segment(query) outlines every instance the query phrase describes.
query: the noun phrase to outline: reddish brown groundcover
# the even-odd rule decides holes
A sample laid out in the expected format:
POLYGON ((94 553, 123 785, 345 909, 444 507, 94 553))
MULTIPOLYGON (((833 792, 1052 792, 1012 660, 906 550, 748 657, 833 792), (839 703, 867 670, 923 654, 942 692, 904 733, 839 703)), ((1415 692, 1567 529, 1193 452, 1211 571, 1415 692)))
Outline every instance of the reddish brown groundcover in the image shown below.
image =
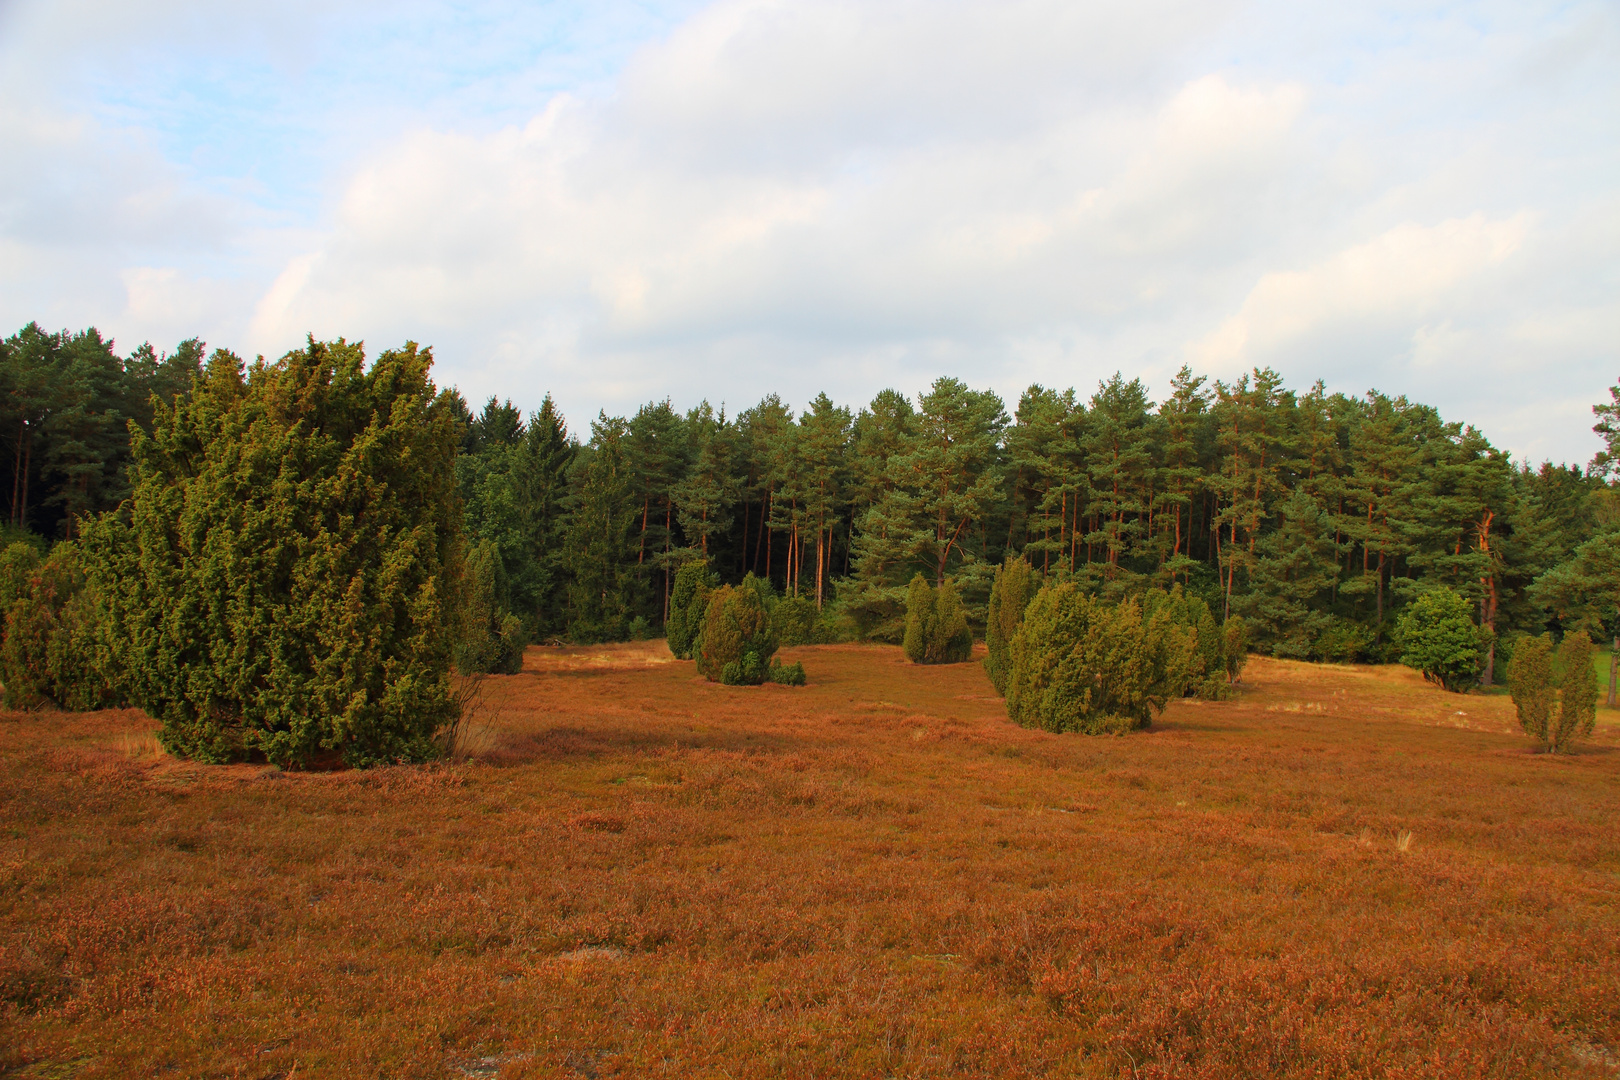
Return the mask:
POLYGON ((1532 754, 1503 696, 1448 696, 1405 671, 1253 661, 1237 701, 1176 704, 1152 730, 1117 739, 1053 736, 1011 726, 979 665, 915 668, 894 647, 828 646, 785 650, 810 672, 808 688, 709 685, 657 643, 594 649, 531 649, 522 675, 489 679, 460 764, 292 775, 259 766, 199 767, 161 757, 141 713, 5 714, 0 728, 0 1073, 35 1077, 722 1076, 1492 1077, 1620 1076, 1620 724, 1604 709, 1597 739, 1567 758, 1532 754))

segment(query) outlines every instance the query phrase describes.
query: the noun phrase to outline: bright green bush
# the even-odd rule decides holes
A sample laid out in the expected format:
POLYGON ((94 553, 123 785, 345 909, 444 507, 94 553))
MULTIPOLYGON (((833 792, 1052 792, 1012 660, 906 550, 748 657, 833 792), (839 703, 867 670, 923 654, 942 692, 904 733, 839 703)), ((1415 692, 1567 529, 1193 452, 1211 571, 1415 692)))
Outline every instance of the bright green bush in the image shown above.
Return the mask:
POLYGON ((998 693, 1005 695, 1011 671, 1010 645, 1034 592, 1033 569, 1023 557, 1015 559, 1009 556, 997 571, 990 594, 986 635, 988 655, 985 661, 986 669, 998 693))
POLYGON ((947 578, 936 591, 922 574, 918 573, 912 580, 907 593, 906 629, 902 644, 906 655, 913 663, 928 664, 957 663, 967 661, 971 656, 973 642, 965 612, 952 582, 947 578))
POLYGON ((244 370, 235 357, 217 352, 189 394, 157 409, 151 436, 132 430, 133 491, 124 508, 85 530, 86 566, 108 614, 108 640, 132 700, 161 722, 160 741, 172 754, 215 762, 261 756, 284 766, 299 766, 329 754, 353 765, 426 759, 438 753, 434 737, 456 718, 450 666, 465 624, 464 550, 453 463, 461 428, 450 394, 437 394, 429 377, 431 354, 412 345, 380 354, 368 369, 361 346, 310 340, 306 348, 244 370))
MULTIPOLYGON (((78 549, 72 543, 60 543, 18 583, 9 580, 4 586, 17 594, 6 612, 3 654, 5 701, 8 707, 23 708, 51 704, 70 711, 89 711, 122 703, 109 671, 108 656, 99 631, 100 625, 92 592, 88 591, 78 549)), ((5 570, 13 570, 25 560, 15 560, 5 570)))
POLYGON ((698 639, 708 607, 710 595, 715 584, 706 561, 699 560, 685 563, 678 570, 672 587, 669 616, 665 627, 667 643, 673 655, 679 659, 695 659, 698 639))
POLYGON ((1482 664, 1481 634, 1473 619, 1469 603, 1450 589, 1443 587, 1422 595, 1408 607, 1398 622, 1397 633, 1402 649, 1401 662, 1421 672, 1426 679, 1451 692, 1464 693, 1478 683, 1482 664))
POLYGON ((1012 666, 1007 695, 1008 715, 1021 725, 1053 731, 1091 734, 1120 733, 1147 726, 1168 700, 1182 694, 1195 644, 1189 632, 1176 624, 1165 604, 1145 619, 1135 598, 1113 605, 1086 594, 1073 581, 1044 586, 1034 598, 1012 643, 1012 666))

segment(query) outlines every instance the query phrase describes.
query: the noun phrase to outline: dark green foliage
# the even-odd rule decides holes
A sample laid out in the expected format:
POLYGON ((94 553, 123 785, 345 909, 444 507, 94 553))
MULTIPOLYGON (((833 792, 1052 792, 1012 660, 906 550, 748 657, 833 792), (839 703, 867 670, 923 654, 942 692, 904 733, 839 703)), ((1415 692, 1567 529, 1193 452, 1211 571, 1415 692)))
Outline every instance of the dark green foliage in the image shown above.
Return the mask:
POLYGON ((777 650, 777 642, 768 615, 757 591, 751 588, 725 586, 713 592, 710 596, 703 624, 698 661, 699 671, 711 681, 734 685, 758 685, 770 679, 771 660, 777 650))
POLYGON ((913 579, 907 593, 905 634, 903 646, 906 655, 913 663, 926 664, 963 663, 971 657, 972 637, 964 611, 952 582, 947 578, 936 591, 919 572, 913 579))
POLYGON ((569 638, 583 644, 627 639, 638 581, 633 525, 637 517, 630 465, 626 459, 627 428, 623 420, 601 416, 592 425, 592 442, 580 456, 570 523, 564 541, 564 560, 572 575, 567 588, 569 638))
POLYGON ((32 575, 43 559, 38 545, 24 541, 15 541, 0 549, 0 618, 4 615, 18 598, 28 593, 32 575))
POLYGON ((109 663, 101 632, 102 623, 92 595, 88 590, 77 547, 69 542, 57 544, 48 557, 32 567, 5 615, 4 666, 5 703, 9 707, 31 707, 48 703, 72 711, 88 711, 122 703, 109 675, 109 663))
POLYGON ((669 619, 666 624, 666 638, 671 652, 679 659, 696 659, 695 650, 700 638, 704 618, 707 612, 710 593, 716 584, 705 560, 696 560, 683 564, 676 574, 671 595, 669 619))
POLYGON ((433 737, 456 717, 449 670, 463 619, 463 540, 453 464, 461 427, 448 394, 437 394, 429 378, 431 354, 412 345, 380 354, 368 369, 360 346, 310 340, 306 348, 244 371, 235 357, 217 351, 192 393, 156 410, 151 436, 133 435, 134 489, 126 509, 85 529, 86 564, 107 613, 109 643, 133 701, 163 723, 159 740, 176 755, 216 762, 259 756, 290 767, 331 755, 354 765, 422 760, 437 753, 433 737))
POLYGON ((1564 749, 1573 739, 1589 737, 1595 729, 1595 711, 1598 694, 1597 679, 1593 664, 1595 651, 1589 636, 1584 631, 1566 635, 1558 650, 1557 659, 1560 701, 1560 715, 1558 749, 1564 749))
POLYGON ((1032 568, 1024 558, 1009 556, 997 571, 990 595, 986 632, 988 655, 985 661, 986 669, 998 693, 1004 696, 1011 670, 1010 644, 1023 618, 1025 610, 1034 593, 1032 568))
POLYGON ((796 661, 790 664, 772 663, 770 670, 770 681, 778 684, 790 686, 802 686, 806 684, 806 674, 801 662, 796 661))
MULTIPOLYGON (((1188 652, 1183 662, 1183 694, 1207 700, 1222 700, 1230 695, 1231 683, 1226 652, 1227 643, 1226 634, 1216 623, 1208 604, 1201 596, 1189 595, 1177 583, 1169 592, 1151 591, 1143 596, 1143 613, 1150 619, 1161 614, 1184 632, 1188 652)), ((1234 616, 1235 626, 1241 626, 1241 619, 1234 616)))
POLYGON ((1140 605, 1132 598, 1114 605, 1084 592, 1072 581, 1043 586, 1030 605, 1012 645, 1012 670, 1007 693, 1008 715, 1022 725, 1051 731, 1093 734, 1117 734, 1147 726, 1169 700, 1182 694, 1195 648, 1188 630, 1176 625, 1166 604, 1145 619, 1140 605))
POLYGON ((1514 649, 1508 671, 1511 694, 1522 729, 1552 751, 1557 749, 1557 725, 1555 714, 1557 700, 1551 636, 1545 634, 1520 640, 1514 649))
POLYGON ((786 646, 810 644, 817 640, 818 614, 814 601, 806 597, 786 597, 777 601, 771 613, 772 621, 780 644, 786 646))
POLYGON ((510 611, 510 593, 499 551, 493 543, 486 540, 473 544, 468 552, 466 563, 467 612, 464 636, 456 651, 456 668, 462 673, 514 674, 522 669, 524 649, 529 642, 523 621, 510 611))
POLYGON ((1248 660, 1249 631, 1247 622, 1240 615, 1231 615, 1222 627, 1223 635, 1223 653, 1228 683, 1236 685, 1241 682, 1242 674, 1248 660))
POLYGON ((1423 673, 1425 678, 1451 692, 1464 693, 1478 683, 1483 655, 1481 631, 1473 622, 1469 604, 1450 589, 1442 587, 1426 593, 1407 608, 1398 625, 1398 638, 1403 650, 1400 662, 1423 673))

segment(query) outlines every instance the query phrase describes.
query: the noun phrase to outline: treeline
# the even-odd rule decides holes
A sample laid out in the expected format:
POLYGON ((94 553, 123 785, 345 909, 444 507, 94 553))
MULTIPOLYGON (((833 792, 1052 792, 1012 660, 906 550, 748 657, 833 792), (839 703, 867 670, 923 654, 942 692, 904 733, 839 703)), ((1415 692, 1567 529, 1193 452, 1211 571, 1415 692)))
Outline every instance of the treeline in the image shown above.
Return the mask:
POLYGON ((514 605, 536 634, 588 641, 622 637, 665 621, 675 571, 687 560, 704 559, 726 581, 751 573, 818 605, 824 635, 900 641, 907 585, 918 571, 938 585, 950 578, 977 630, 984 628, 992 570, 1008 555, 1022 555, 1046 579, 1074 579, 1084 589, 1113 599, 1177 583, 1206 602, 1219 620, 1245 615, 1255 649, 1283 656, 1340 661, 1396 659, 1393 631, 1400 608, 1440 584, 1469 599, 1477 623, 1494 637, 1539 632, 1557 615, 1540 604, 1531 586, 1616 518, 1605 477, 1576 466, 1515 464, 1474 427, 1444 420, 1434 408, 1376 392, 1360 397, 1287 389, 1270 369, 1214 383, 1183 368, 1159 404, 1140 381, 1114 376, 1088 397, 1032 385, 1009 417, 1000 397, 943 377, 914 401, 889 389, 858 410, 835 404, 823 393, 798 415, 775 395, 731 417, 705 403, 683 413, 668 401, 648 403, 630 417, 599 416, 576 447, 549 401, 527 424, 515 408, 492 399, 469 423, 461 470, 470 536, 505 552, 514 605))
MULTIPOLYGON (((1477 624, 1494 638, 1542 631, 1559 618, 1532 587, 1616 519, 1606 477, 1576 466, 1515 464, 1473 427, 1444 420, 1434 408, 1372 391, 1361 397, 1287 389, 1270 369, 1224 383, 1182 370, 1159 403, 1141 381, 1116 375, 1088 395, 1032 385, 1011 410, 999 396, 944 377, 914 399, 887 389, 861 408, 836 404, 823 393, 799 412, 775 395, 732 415, 705 402, 682 412, 669 400, 647 403, 632 416, 599 415, 584 432, 570 432, 549 397, 531 416, 494 398, 477 411, 451 395, 462 434, 454 471, 465 520, 469 590, 493 668, 511 664, 527 640, 603 641, 661 633, 679 568, 701 559, 720 583, 750 575, 816 607, 812 637, 902 640, 907 586, 918 571, 937 586, 950 580, 976 633, 983 634, 994 566, 1021 554, 1044 580, 1066 580, 1110 600, 1179 584, 1223 621, 1233 613, 1248 619, 1254 648, 1277 655, 1330 660, 1392 660, 1400 653, 1392 631, 1400 608, 1440 584, 1468 599, 1477 624)), ((188 393, 205 351, 193 340, 164 355, 145 345, 122 359, 96 331, 50 334, 32 324, 0 344, 0 463, 10 468, 10 523, 45 538, 71 538, 86 518, 119 505, 129 492, 129 426, 150 427, 153 403, 188 393)))

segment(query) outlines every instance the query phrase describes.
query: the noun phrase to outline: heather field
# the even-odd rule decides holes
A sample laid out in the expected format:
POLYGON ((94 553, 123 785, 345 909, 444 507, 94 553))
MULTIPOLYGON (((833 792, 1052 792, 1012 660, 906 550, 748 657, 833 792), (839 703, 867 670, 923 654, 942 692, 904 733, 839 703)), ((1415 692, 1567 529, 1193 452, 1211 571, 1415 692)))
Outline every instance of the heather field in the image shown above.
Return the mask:
POLYGON ((1054 736, 1010 725, 979 664, 915 668, 895 648, 849 645, 784 650, 810 672, 807 688, 711 686, 657 643, 529 651, 522 674, 488 679, 459 763, 298 775, 261 766, 201 767, 165 758, 139 712, 4 714, 0 738, 0 1074, 35 1077, 493 1077, 548 1076, 1609 1077, 1620 1075, 1620 720, 1602 709, 1598 736, 1568 757, 1533 754, 1504 695, 1445 695, 1402 668, 1327 667, 1254 659, 1236 701, 1174 704, 1152 730, 1121 739, 1054 736))

